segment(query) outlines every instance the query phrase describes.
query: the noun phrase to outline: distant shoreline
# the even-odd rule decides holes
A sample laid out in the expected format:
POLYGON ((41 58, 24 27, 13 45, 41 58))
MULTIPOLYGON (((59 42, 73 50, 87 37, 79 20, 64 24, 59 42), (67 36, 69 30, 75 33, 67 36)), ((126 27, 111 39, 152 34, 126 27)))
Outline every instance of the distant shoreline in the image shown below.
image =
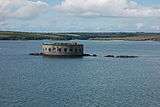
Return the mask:
POLYGON ((0 31, 0 40, 43 40, 47 39, 52 40, 100 40, 104 41, 115 40, 135 41, 160 41, 160 33, 144 33, 142 32, 132 33, 116 32, 118 33, 112 32, 114 33, 102 32, 84 32, 77 32, 71 33, 73 32, 63 33, 42 33, 26 32, 22 32, 4 31, 0 31))
POLYGON ((127 37, 117 37, 103 38, 90 38, 90 40, 96 40, 105 41, 114 40, 118 40, 131 41, 160 41, 160 36, 129 36, 131 37, 125 36, 127 37))

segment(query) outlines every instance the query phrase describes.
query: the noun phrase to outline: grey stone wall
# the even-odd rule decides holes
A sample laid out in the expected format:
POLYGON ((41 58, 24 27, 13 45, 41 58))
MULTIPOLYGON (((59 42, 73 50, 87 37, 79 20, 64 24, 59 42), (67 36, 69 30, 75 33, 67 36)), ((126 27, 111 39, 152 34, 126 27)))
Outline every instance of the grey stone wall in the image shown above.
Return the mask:
POLYGON ((83 45, 54 45, 50 44, 52 45, 46 44, 47 45, 43 44, 42 47, 42 53, 45 55, 60 56, 83 56, 83 45))

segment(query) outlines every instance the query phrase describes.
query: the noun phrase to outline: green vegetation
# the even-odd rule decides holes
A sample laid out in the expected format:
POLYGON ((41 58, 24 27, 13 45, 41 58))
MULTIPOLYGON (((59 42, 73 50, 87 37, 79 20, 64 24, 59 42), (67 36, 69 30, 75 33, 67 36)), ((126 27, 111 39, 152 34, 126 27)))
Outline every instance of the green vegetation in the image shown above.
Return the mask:
POLYGON ((20 32, 4 31, 0 31, 0 40, 41 40, 45 39, 56 40, 72 40, 76 39, 81 40, 129 40, 140 41, 149 40, 160 41, 160 33, 145 33, 141 32, 135 33, 122 33, 124 32, 110 33, 103 32, 95 33, 85 32, 69 33, 43 33, 27 32, 20 32))
POLYGON ((2 31, 4 32, 0 32, 0 40, 37 40, 48 39, 59 40, 63 40, 64 38, 59 36, 46 33, 39 33, 25 32, 14 32, 2 31))

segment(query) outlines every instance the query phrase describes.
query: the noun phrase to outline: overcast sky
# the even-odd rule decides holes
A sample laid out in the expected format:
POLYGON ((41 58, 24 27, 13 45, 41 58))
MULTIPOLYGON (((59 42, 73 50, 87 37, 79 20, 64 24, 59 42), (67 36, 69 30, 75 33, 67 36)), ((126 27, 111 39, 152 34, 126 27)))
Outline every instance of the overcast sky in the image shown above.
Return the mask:
POLYGON ((8 30, 13 31, 19 31, 52 32, 73 32, 71 31, 78 32, 118 32, 160 32, 160 0, 0 0, 0 31, 8 30))

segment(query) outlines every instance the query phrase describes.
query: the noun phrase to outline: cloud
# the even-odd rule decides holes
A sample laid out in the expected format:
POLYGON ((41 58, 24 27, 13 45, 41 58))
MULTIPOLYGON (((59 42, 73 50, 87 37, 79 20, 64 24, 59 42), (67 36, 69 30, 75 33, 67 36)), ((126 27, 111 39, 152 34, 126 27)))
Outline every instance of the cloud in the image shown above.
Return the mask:
POLYGON ((137 30, 138 29, 140 29, 145 26, 144 25, 143 23, 136 23, 137 30))
POLYGON ((160 31, 160 26, 156 25, 152 26, 151 27, 152 30, 160 31))
POLYGON ((46 2, 39 1, 23 0, 0 0, 0 20, 3 20, 11 18, 18 18, 25 19, 32 18, 38 16, 43 13, 46 12, 49 6, 48 5, 46 2))
POLYGON ((60 5, 55 6, 55 9, 61 12, 63 12, 71 15, 88 16, 103 16, 120 17, 160 17, 160 7, 156 8, 155 7, 143 6, 132 0, 63 0, 60 5))

